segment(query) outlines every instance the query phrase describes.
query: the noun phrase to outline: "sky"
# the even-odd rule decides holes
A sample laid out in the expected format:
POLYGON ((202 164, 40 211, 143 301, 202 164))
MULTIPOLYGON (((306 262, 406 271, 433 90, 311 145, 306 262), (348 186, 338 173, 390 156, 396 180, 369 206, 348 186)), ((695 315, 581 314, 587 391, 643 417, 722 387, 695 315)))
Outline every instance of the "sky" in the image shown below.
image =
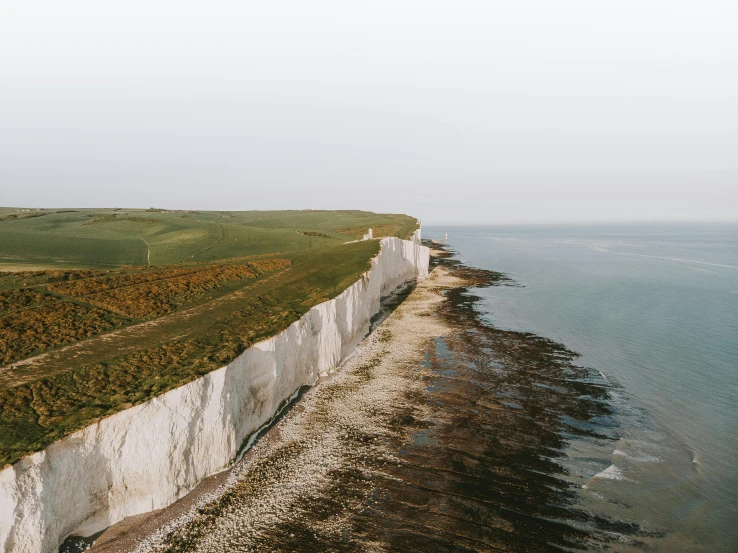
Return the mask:
POLYGON ((119 1, 28 1, 0 5, 0 205, 32 207, 164 207, 172 209, 359 209, 413 214, 428 223, 529 223, 708 220, 738 221, 738 4, 733 0, 579 0, 383 1, 119 1))

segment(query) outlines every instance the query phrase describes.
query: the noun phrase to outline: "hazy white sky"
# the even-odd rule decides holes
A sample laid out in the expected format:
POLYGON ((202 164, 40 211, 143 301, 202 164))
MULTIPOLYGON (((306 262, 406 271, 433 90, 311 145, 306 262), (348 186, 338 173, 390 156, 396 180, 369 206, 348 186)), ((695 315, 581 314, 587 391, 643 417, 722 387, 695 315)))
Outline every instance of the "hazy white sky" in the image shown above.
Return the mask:
POLYGON ((738 4, 733 0, 531 0, 326 2, 322 1, 30 1, 4 2, 0 8, 0 206, 115 206, 201 209, 352 208, 411 213, 428 222, 480 222, 738 219, 738 4))

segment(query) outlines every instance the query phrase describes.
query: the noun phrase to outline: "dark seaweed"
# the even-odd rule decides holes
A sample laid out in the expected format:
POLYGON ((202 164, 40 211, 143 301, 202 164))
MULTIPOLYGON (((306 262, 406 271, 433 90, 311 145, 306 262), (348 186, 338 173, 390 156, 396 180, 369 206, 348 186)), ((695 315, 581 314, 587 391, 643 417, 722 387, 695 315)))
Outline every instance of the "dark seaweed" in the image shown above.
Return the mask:
MULTIPOLYGON (((638 536, 654 536, 636 523, 602 518, 579 508, 579 485, 572 484, 561 461, 570 438, 613 440, 618 437, 607 386, 589 369, 576 365, 577 354, 552 341, 529 333, 507 331, 491 327, 477 310, 478 300, 473 288, 517 284, 503 274, 464 266, 446 250, 432 261, 465 280, 465 287, 450 289, 439 315, 457 330, 453 335, 434 341, 422 363, 433 372, 423 394, 408 394, 409 403, 432 404, 438 416, 432 421, 416 420, 412 410, 406 408, 387 423, 393 428, 414 430, 413 442, 397 444, 396 456, 402 461, 397 467, 384 468, 369 482, 361 471, 335 472, 331 491, 306 499, 300 511, 312 513, 310 526, 294 520, 283 521, 262 537, 261 546, 287 551, 365 551, 372 542, 390 551, 505 551, 536 552, 609 549, 616 540, 637 549, 645 547, 638 536), (361 479, 372 494, 339 538, 314 532, 315 522, 341 512, 350 492, 361 479)), ((363 458, 359 463, 371 467, 372 459, 363 458)))

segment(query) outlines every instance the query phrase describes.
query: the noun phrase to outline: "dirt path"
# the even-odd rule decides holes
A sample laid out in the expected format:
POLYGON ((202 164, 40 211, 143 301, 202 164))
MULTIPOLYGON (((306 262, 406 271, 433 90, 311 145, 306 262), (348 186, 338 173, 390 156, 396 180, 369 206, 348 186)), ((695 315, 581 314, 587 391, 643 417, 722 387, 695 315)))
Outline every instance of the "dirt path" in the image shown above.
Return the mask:
POLYGON ((143 238, 139 235, 138 238, 143 241, 147 248, 147 266, 151 266, 150 258, 150 254, 151 252, 149 243, 143 238))

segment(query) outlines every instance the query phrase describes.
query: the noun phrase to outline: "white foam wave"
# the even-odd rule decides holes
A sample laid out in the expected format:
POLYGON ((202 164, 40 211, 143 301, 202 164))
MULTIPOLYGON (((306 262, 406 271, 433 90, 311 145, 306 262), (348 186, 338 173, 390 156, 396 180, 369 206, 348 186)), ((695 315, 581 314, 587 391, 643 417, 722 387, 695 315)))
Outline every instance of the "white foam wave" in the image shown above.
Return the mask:
POLYGON ((646 248, 650 246, 643 244, 635 244, 624 242, 613 242, 609 244, 612 246, 629 247, 631 247, 646 248))
POLYGON ((620 481, 633 481, 626 477, 620 469, 613 464, 612 464, 602 471, 594 475, 590 480, 591 482, 597 479, 613 480, 620 481))
POLYGON ((594 476, 593 478, 609 479, 616 480, 622 480, 625 478, 621 470, 614 465, 610 465, 609 467, 594 476))
POLYGON ((705 272, 713 274, 718 274, 717 272, 712 270, 700 267, 686 267, 688 268, 695 271, 705 272))
POLYGON ((661 462, 662 460, 658 457, 652 455, 644 454, 638 455, 634 455, 630 454, 618 449, 613 451, 613 455, 617 455, 625 458, 631 461, 638 462, 661 462))
POLYGON ((674 261, 678 262, 698 264, 724 268, 734 269, 738 270, 738 266, 710 262, 683 258, 663 256, 659 256, 626 252, 616 252, 607 250, 611 253, 619 255, 633 256, 674 261))

